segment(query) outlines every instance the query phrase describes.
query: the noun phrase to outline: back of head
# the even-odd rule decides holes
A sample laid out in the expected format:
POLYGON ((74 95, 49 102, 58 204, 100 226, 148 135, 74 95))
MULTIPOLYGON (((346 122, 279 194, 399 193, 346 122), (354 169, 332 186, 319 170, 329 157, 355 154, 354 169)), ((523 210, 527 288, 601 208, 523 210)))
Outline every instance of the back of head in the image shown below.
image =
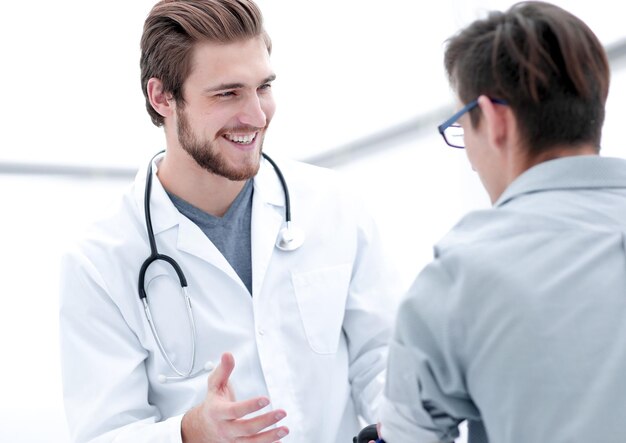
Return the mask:
POLYGON ((141 57, 140 61, 142 90, 146 99, 146 107, 154 124, 161 127, 164 118, 151 107, 147 94, 147 84, 150 78, 157 78, 162 82, 164 91, 171 94, 177 103, 183 104, 183 85, 191 70, 191 61, 194 44, 198 42, 207 42, 227 44, 261 36, 265 41, 268 51, 271 51, 271 42, 263 27, 262 13, 252 0, 161 0, 152 9, 145 22, 141 42, 141 57))
MULTIPOLYGON (((609 84, 609 67, 606 54, 598 39, 585 23, 570 13, 554 5, 542 2, 523 2, 515 5, 505 12, 491 12, 486 19, 476 21, 449 40, 445 54, 445 65, 450 81, 462 102, 467 103, 482 94, 507 101, 517 118, 522 139, 530 154, 540 154, 555 146, 575 146, 590 142, 599 149, 605 106, 609 84)), ((474 110, 471 117, 474 125, 478 125, 480 110, 474 110)))

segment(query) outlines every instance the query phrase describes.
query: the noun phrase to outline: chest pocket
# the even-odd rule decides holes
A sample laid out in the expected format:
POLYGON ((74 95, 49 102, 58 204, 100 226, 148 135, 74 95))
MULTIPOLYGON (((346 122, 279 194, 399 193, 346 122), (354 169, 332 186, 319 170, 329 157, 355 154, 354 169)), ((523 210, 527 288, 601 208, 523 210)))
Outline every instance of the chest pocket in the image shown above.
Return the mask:
POLYGON ((351 264, 344 264, 336 266, 298 273, 292 273, 292 279, 300 316, 309 345, 314 352, 321 354, 330 354, 336 352, 340 338, 345 310, 345 305, 351 277, 351 264))

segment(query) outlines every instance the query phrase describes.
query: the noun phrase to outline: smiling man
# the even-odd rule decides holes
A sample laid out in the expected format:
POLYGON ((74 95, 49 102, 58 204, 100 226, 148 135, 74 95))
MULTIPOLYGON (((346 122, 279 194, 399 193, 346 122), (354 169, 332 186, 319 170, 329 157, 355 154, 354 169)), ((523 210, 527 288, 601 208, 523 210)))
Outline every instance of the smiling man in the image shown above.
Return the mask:
POLYGON ((146 20, 141 43, 141 78, 147 109, 155 126, 164 127, 166 151, 151 160, 110 216, 97 223, 64 260, 61 296, 61 341, 66 411, 74 442, 275 442, 285 437, 294 442, 347 442, 359 430, 359 417, 373 421, 382 391, 387 344, 396 295, 389 288, 392 278, 371 218, 330 171, 287 160, 273 161, 263 151, 263 141, 275 110, 271 87, 276 76, 270 64, 271 45, 256 4, 248 0, 165 0, 155 5, 146 20))

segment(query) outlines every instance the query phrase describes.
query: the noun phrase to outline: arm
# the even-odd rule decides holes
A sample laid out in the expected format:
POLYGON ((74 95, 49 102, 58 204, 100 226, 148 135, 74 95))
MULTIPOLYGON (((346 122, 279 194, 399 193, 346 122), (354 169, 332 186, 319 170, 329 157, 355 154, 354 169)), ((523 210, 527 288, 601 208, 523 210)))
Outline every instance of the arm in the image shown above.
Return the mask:
POLYGON ((77 442, 125 440, 144 441, 171 442, 180 441, 180 421, 183 416, 173 417, 165 421, 158 410, 148 403, 148 384, 144 364, 147 354, 108 293, 106 284, 93 264, 82 254, 78 252, 65 257, 62 265, 61 286, 60 323, 61 357, 65 406, 72 439, 77 442))
POLYGON ((355 212, 357 220, 357 247, 346 306, 343 330, 348 342, 350 363, 349 375, 352 388, 352 393, 359 415, 369 422, 376 422, 378 417, 377 413, 384 388, 388 343, 391 337, 392 320, 400 297, 399 282, 383 249, 378 232, 372 218, 363 210, 359 208, 355 212))
POLYGON ((440 261, 435 261, 426 267, 417 279, 398 311, 395 333, 389 349, 388 376, 380 417, 382 437, 389 443, 411 441, 420 443, 453 442, 458 436, 458 424, 464 419, 479 419, 479 413, 466 390, 464 369, 458 356, 460 344, 456 337, 460 335, 448 309, 450 299, 460 287, 451 280, 440 261))

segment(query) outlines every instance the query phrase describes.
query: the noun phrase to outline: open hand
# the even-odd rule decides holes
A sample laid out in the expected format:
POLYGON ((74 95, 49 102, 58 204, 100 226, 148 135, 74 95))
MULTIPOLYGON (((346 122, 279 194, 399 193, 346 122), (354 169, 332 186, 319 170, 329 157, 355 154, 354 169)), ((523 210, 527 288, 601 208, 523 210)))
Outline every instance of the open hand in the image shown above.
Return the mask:
POLYGON ((260 410, 269 405, 269 399, 265 397, 258 397, 237 402, 230 386, 229 379, 235 366, 234 357, 229 353, 223 353, 220 364, 209 374, 207 396, 203 402, 186 413, 182 421, 182 438, 184 443, 271 443, 276 442, 289 433, 288 427, 283 426, 263 431, 286 417, 286 412, 280 409, 272 411, 250 418, 242 418, 247 415, 260 410))

